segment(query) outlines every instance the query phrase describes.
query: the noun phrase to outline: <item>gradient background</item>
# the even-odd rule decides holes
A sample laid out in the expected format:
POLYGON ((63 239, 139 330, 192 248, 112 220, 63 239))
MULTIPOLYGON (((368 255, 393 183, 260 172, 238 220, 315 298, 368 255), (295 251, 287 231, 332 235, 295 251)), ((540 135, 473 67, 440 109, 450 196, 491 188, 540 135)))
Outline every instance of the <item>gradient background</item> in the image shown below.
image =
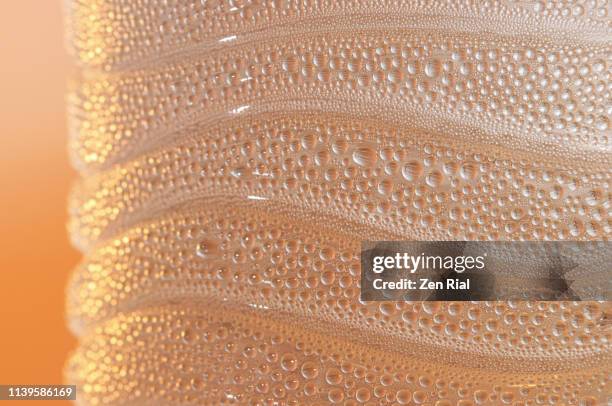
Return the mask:
MULTIPOLYGON (((78 253, 70 247, 65 226, 67 220, 66 197, 75 174, 68 164, 64 96, 71 59, 65 54, 61 2, 57 0, 21 0, 0 2, 0 284, 0 384, 62 384, 62 367, 75 342, 64 326, 64 291, 68 275, 79 259, 78 253)), ((18 405, 47 403, 21 401, 18 405)), ((69 403, 54 401, 53 405, 69 403)), ((0 401, 0 405, 12 403, 0 401)))

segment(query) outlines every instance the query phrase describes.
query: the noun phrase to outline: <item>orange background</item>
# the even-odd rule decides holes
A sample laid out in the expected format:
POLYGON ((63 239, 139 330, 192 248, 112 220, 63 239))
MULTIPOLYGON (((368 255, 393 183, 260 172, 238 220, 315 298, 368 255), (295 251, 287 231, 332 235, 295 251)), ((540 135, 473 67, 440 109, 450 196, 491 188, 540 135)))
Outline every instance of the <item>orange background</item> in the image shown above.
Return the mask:
MULTIPOLYGON (((71 59, 65 54, 61 2, 56 0, 0 1, 0 276, 0 384, 62 384, 62 368, 69 351, 75 346, 75 341, 65 327, 64 310, 64 291, 68 275, 79 259, 78 253, 70 247, 66 231, 66 196, 75 175, 68 163, 64 95, 71 59)), ((55 406, 65 402, 52 402, 55 406)), ((0 405, 12 403, 0 401, 0 405)), ((18 402, 22 405, 33 402, 18 402)))

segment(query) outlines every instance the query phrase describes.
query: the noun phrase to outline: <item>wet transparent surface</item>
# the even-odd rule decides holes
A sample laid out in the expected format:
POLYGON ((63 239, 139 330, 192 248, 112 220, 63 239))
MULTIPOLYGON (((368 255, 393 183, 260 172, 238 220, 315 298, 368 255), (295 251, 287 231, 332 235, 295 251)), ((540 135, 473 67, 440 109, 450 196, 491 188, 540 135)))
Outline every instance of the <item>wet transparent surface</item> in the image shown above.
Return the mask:
POLYGON ((66 366, 67 380, 78 385, 80 404, 246 404, 603 405, 610 391, 610 304, 603 302, 497 302, 363 303, 359 301, 359 253, 361 240, 608 240, 610 235, 610 67, 612 50, 609 6, 606 2, 413 1, 74 1, 67 8, 70 45, 82 69, 69 97, 72 159, 82 176, 70 196, 71 236, 85 256, 69 284, 67 308, 71 327, 81 344, 66 366))

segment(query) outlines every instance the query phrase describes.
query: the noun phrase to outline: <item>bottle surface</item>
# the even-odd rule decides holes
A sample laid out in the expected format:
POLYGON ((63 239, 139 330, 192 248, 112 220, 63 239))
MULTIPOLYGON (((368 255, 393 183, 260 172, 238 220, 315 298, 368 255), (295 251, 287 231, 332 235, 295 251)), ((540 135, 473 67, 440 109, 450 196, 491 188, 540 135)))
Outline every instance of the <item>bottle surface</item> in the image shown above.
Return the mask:
POLYGON ((361 240, 610 240, 610 131, 612 30, 606 2, 540 1, 273 1, 253 0, 183 1, 72 0, 67 7, 69 43, 82 72, 69 95, 72 162, 82 175, 70 195, 71 240, 85 255, 68 285, 67 310, 70 326, 80 344, 66 366, 67 381, 78 385, 79 405, 323 404, 368 405, 605 405, 611 392, 610 302, 362 302, 359 298, 361 240))

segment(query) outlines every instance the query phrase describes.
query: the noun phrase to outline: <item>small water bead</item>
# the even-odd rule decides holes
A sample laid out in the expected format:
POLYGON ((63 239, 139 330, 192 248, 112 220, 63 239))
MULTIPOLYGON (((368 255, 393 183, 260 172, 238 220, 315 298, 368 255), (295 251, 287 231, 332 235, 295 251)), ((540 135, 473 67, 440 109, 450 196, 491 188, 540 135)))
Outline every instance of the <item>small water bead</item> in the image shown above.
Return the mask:
POLYGON ((296 357, 292 354, 284 354, 281 358, 281 364, 282 368, 286 371, 294 371, 298 366, 298 362, 296 357))
POLYGON ((417 404, 422 404, 426 402, 427 398, 427 394, 423 391, 419 391, 421 390, 414 392, 412 397, 413 401, 417 404))
POLYGON ((197 255, 202 258, 209 258, 217 254, 218 245, 216 241, 209 239, 202 239, 198 244, 196 250, 197 255))
POLYGON ((405 405, 410 403, 412 399, 412 395, 410 391, 405 389, 404 389, 397 391, 396 398, 399 404, 405 405))
POLYGON ((424 68, 424 73, 428 76, 432 78, 436 77, 440 74, 442 67, 442 66, 441 62, 437 60, 434 60, 427 63, 424 68))
POLYGON ((302 365, 301 370, 301 372, 302 376, 306 379, 316 379, 319 374, 319 369, 318 365, 314 362, 306 362, 302 365))
POLYGON ((333 385, 338 385, 342 382, 343 378, 343 376, 340 370, 333 368, 327 371, 325 375, 325 380, 328 384, 333 385))
POLYGON ((376 164, 377 160, 377 152, 373 148, 367 147, 360 147, 354 151, 352 157, 354 162, 360 166, 367 167, 372 167, 376 164))
POLYGON ((426 177, 426 181, 427 185, 433 188, 440 186, 444 179, 444 177, 441 172, 437 171, 431 171, 426 177))
POLYGON ((423 165, 419 162, 415 161, 411 161, 404 166, 402 170, 402 173, 405 179, 409 181, 414 181, 420 177, 423 173, 423 165))
POLYGON ((188 329, 181 332, 181 336, 184 341, 189 343, 194 342, 197 338, 197 334, 191 330, 188 329))
POLYGON ((341 403, 344 398, 344 393, 341 389, 337 388, 336 388, 329 390, 328 397, 329 401, 334 404, 341 403))
POLYGON ((371 392, 369 388, 367 387, 362 387, 356 390, 355 396, 356 400, 363 403, 368 402, 371 398, 371 392))

